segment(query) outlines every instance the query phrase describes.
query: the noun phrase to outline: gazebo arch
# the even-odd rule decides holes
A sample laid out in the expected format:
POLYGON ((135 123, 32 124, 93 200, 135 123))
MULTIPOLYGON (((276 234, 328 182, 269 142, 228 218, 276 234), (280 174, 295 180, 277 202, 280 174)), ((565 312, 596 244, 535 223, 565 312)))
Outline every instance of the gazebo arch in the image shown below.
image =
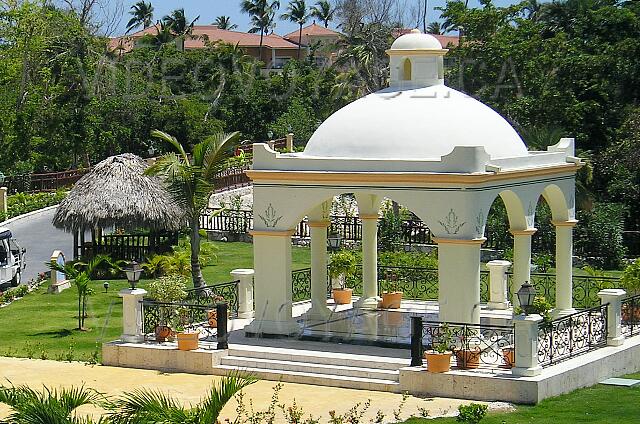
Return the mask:
MULTIPOLYGON (((530 153, 515 130, 497 113, 476 100, 445 86, 441 77, 442 57, 446 52, 434 37, 414 31, 397 39, 388 52, 391 59, 391 87, 351 103, 328 118, 317 130, 302 153, 277 153, 264 144, 254 144, 253 169, 247 172, 254 184, 254 249, 256 320, 245 330, 249 333, 276 334, 296 334, 300 329, 291 314, 291 234, 301 217, 308 216, 311 229, 312 271, 312 308, 309 316, 319 320, 327 316, 326 289, 326 230, 329 221, 330 199, 341 193, 355 193, 362 224, 363 294, 356 306, 363 308, 377 308, 377 222, 381 200, 386 197, 404 205, 424 221, 438 246, 439 318, 443 321, 478 324, 480 320, 480 251, 489 208, 496 197, 500 196, 508 203, 512 233, 519 241, 516 250, 521 259, 516 263, 522 279, 529 276, 530 243, 537 200, 545 188, 555 184, 565 193, 570 190, 580 162, 574 156, 573 139, 564 139, 544 152, 530 153), (402 79, 403 59, 412 59, 413 70, 410 82, 402 79)), ((565 259, 571 256, 571 245, 563 245, 565 259)), ((558 196, 554 189, 549 189, 550 196, 558 196)), ((564 216, 573 217, 571 209, 564 216)))

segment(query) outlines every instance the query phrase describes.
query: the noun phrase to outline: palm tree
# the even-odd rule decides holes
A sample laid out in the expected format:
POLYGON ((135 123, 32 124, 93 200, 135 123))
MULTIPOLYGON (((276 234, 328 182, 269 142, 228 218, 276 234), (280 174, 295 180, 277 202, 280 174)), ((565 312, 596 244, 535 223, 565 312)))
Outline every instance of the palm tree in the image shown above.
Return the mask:
POLYGON ((543 7, 541 3, 538 2, 538 0, 527 0, 525 5, 524 10, 527 14, 527 18, 533 21, 537 21, 540 17, 541 13, 543 7))
POLYGON ((300 55, 302 44, 302 32, 303 26, 306 22, 309 16, 307 13, 307 10, 305 0, 292 0, 289 4, 287 8, 287 12, 281 15, 281 18, 298 24, 299 26, 298 48, 297 53, 297 59, 300 60, 300 55))
POLYGON ((216 423, 225 404, 244 388, 254 383, 256 379, 252 377, 243 377, 232 375, 223 378, 216 384, 212 386, 210 393, 198 404, 194 407, 186 408, 175 399, 159 391, 142 390, 126 393, 113 404, 114 410, 110 415, 110 422, 115 424, 140 423, 216 423))
POLYGON ((11 413, 6 421, 17 424, 50 423, 88 424, 92 422, 90 418, 80 418, 73 412, 79 407, 85 405, 97 405, 103 398, 98 392, 82 387, 56 390, 45 387, 40 393, 26 386, 0 386, 0 402, 11 407, 11 413))
POLYGON ((237 28, 237 24, 232 24, 229 16, 218 16, 214 22, 213 25, 217 26, 219 29, 228 30, 233 30, 237 28))
POLYGON ((184 211, 190 227, 191 259, 191 270, 194 287, 201 290, 205 285, 199 260, 200 246, 200 216, 208 205, 210 197, 214 188, 214 179, 217 173, 223 169, 232 150, 239 140, 239 133, 235 132, 230 134, 218 133, 207 138, 193 147, 191 161, 184 148, 175 137, 161 131, 153 130, 152 136, 170 143, 179 153, 168 153, 157 160, 155 164, 146 170, 147 175, 160 175, 164 179, 170 194, 174 200, 184 211))
POLYGON ((336 9, 332 7, 331 3, 327 0, 320 0, 311 9, 311 16, 316 18, 320 21, 324 23, 324 27, 327 28, 330 21, 332 21, 335 15, 336 9))
POLYGON ((163 19, 165 25, 176 35, 177 39, 181 43, 177 43, 179 51, 184 49, 184 41, 186 38, 191 36, 195 22, 199 20, 200 16, 197 16, 194 20, 189 23, 183 8, 172 11, 171 15, 166 15, 163 19))
POLYGON ((280 6, 280 2, 277 0, 243 0, 241 4, 242 11, 250 15, 252 26, 249 30, 250 33, 255 33, 260 32, 260 41, 259 50, 260 60, 262 60, 262 51, 264 34, 273 27, 274 23, 275 12, 280 6))
POLYGON ((142 0, 132 6, 129 13, 133 16, 127 24, 127 33, 137 28, 141 25, 145 29, 151 26, 153 21, 153 15, 154 9, 151 3, 147 3, 143 0, 142 0))
POLYGON ((431 22, 427 27, 427 33, 431 34, 440 35, 441 35, 442 31, 442 30, 441 26, 439 22, 431 22))

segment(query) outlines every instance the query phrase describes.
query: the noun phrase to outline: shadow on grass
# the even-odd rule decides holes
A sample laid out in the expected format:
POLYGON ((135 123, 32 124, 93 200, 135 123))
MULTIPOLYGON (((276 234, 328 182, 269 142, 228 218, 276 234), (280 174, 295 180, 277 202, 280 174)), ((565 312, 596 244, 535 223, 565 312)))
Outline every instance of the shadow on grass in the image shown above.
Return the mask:
POLYGON ((32 334, 30 335, 36 337, 41 336, 49 336, 53 338, 61 338, 68 337, 73 335, 73 330, 65 329, 61 329, 59 330, 54 330, 43 332, 41 332, 32 334))

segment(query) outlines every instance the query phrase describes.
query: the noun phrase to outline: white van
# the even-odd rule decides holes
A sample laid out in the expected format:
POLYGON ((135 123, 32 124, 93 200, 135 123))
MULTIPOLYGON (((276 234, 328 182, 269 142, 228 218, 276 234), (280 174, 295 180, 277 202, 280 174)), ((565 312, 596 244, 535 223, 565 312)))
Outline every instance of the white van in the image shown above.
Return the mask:
POLYGON ((21 272, 26 267, 25 258, 26 249, 20 247, 12 235, 11 231, 5 227, 0 227, 0 286, 4 286, 10 283, 11 286, 15 287, 21 284, 21 272))

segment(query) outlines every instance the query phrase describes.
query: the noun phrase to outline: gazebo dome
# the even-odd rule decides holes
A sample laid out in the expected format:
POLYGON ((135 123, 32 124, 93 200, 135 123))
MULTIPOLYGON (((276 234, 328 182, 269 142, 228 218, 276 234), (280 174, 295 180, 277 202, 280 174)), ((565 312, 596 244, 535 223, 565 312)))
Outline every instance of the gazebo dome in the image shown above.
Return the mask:
POLYGON ((499 114, 489 107, 467 95, 444 85, 442 57, 446 52, 435 37, 415 30, 398 38, 387 52, 391 58, 390 87, 364 97, 342 108, 329 117, 315 132, 305 148, 303 156, 370 159, 422 159, 437 160, 453 151, 456 146, 482 146, 492 159, 523 156, 527 155, 527 148, 513 127, 499 114))

